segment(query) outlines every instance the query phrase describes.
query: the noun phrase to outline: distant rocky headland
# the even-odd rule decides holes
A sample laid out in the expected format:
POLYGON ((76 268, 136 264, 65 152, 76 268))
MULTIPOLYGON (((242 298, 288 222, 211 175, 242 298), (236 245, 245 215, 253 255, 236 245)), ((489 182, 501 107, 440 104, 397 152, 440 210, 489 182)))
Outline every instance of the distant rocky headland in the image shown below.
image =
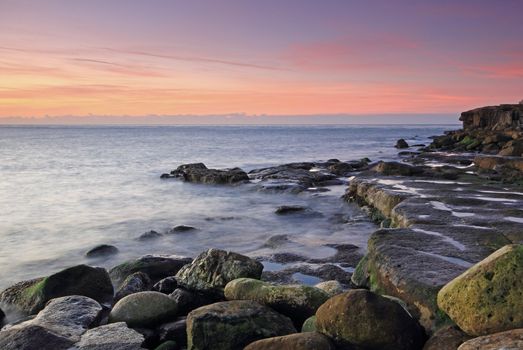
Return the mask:
MULTIPOLYGON (((121 263, 109 270, 85 265, 74 266, 47 276, 17 283, 0 293, 0 305, 9 317, 0 334, 0 349, 78 349, 82 350, 189 349, 193 350, 264 349, 390 349, 424 350, 523 349, 523 103, 478 108, 461 114, 463 128, 434 137, 430 145, 410 145, 404 140, 397 140, 398 159, 394 161, 355 160, 351 161, 330 160, 285 164, 246 172, 239 168, 210 169, 202 163, 186 164, 160 176, 165 181, 181 181, 219 186, 251 186, 258 191, 294 193, 323 192, 335 185, 347 185, 344 200, 356 203, 380 226, 363 250, 349 242, 333 246, 336 255, 325 259, 311 259, 295 254, 274 254, 269 261, 282 266, 276 271, 265 271, 260 259, 210 247, 195 257, 149 255, 121 263), (296 273, 314 276, 320 281, 313 285, 291 284, 289 276, 296 273), (311 270, 310 263, 320 267, 311 270)), ((320 215, 308 208, 288 205, 275 208, 275 216, 320 215)), ((113 254, 117 247, 104 245, 91 250, 89 254, 113 254)), ((286 244, 286 236, 274 235, 265 243, 268 247, 286 244)), ((195 228, 181 225, 172 229, 173 234, 190 234, 195 228)), ((153 239, 162 233, 152 231, 142 234, 143 241, 153 239)))

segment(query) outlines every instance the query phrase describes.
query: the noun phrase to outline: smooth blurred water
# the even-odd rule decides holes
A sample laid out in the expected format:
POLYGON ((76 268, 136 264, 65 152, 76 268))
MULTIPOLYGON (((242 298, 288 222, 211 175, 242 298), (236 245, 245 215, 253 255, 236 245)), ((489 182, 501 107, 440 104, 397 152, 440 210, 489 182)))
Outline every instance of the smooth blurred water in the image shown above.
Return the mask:
POLYGON ((284 249, 314 256, 327 256, 334 252, 325 243, 352 243, 363 247, 374 227, 356 207, 344 203, 339 197, 344 189, 340 187, 321 195, 287 195, 256 192, 251 186, 213 186, 188 184, 173 180, 160 180, 159 175, 187 162, 203 162, 210 167, 241 167, 245 170, 295 161, 325 160, 331 158, 346 160, 368 157, 373 160, 395 157, 398 151, 392 147, 398 138, 405 138, 411 143, 427 143, 427 137, 456 126, 163 126, 33 127, 0 127, 0 289, 20 280, 44 275, 70 265, 88 263, 109 267, 129 258, 149 253, 167 253, 193 256, 210 247, 223 248, 254 255, 270 253, 260 247, 268 237, 278 234, 289 234, 295 243, 284 249), (152 242, 139 242, 135 238, 144 232, 152 229, 162 232, 178 224, 193 225, 200 229, 195 233, 167 236, 152 242), (312 218, 280 217, 272 212, 281 204, 305 204, 324 215, 312 218), (89 260, 84 257, 85 250, 102 243, 115 244, 121 251, 109 259, 89 260))

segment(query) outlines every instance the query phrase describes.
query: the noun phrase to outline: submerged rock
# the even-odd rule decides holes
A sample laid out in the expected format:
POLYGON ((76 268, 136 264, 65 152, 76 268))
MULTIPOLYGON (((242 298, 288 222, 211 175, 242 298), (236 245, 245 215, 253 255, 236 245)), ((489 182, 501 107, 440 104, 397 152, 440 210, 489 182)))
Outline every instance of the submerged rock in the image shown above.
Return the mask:
POLYGON ((462 330, 471 335, 484 335, 516 328, 523 328, 523 245, 508 245, 498 250, 466 271, 443 287, 438 294, 438 306, 451 317, 462 330))
POLYGON ((423 336, 422 329, 417 322, 398 303, 363 289, 359 289, 340 294, 331 298, 319 308, 316 314, 316 326, 318 331, 332 338, 336 345, 340 347, 360 347, 366 349, 386 350, 411 349, 420 349, 423 343, 423 336))
POLYGON ((138 332, 127 327, 124 322, 120 322, 102 326, 89 330, 82 336, 80 341, 75 344, 75 349, 80 350, 143 350, 141 346, 145 338, 138 332))
POLYGON ((131 327, 148 327, 155 326, 175 318, 178 312, 178 308, 177 303, 166 295, 158 292, 139 292, 125 297, 116 303, 109 316, 109 323, 124 322, 131 327))
POLYGON ((231 281, 225 286, 225 297, 229 300, 251 300, 270 307, 279 312, 293 319, 296 325, 301 326, 305 319, 313 315, 316 311, 329 297, 327 293, 318 288, 302 285, 272 285, 269 283, 258 280, 247 278, 242 278, 231 281))
POLYGON ((112 245, 103 244, 95 247, 86 252, 86 257, 92 258, 111 255, 118 253, 118 248, 112 245))
POLYGON ((251 301, 227 301, 213 304, 199 308, 188 314, 187 321, 187 328, 188 350, 240 350, 254 341, 265 338, 290 334, 296 332, 291 320, 267 307, 251 301))
POLYGON ((127 296, 132 294, 149 290, 152 284, 150 279, 145 273, 141 272, 137 272, 128 276, 122 283, 115 295, 115 301, 118 301, 123 298, 127 296))
POLYGON ((409 144, 403 139, 398 139, 396 143, 395 148, 402 149, 409 148, 409 144))
POLYGON ((196 163, 194 164, 187 164, 179 166, 176 170, 171 171, 170 175, 162 174, 162 178, 174 177, 175 178, 181 178, 185 181, 189 182, 211 184, 232 184, 242 182, 249 182, 249 177, 241 168, 221 169, 209 169, 202 163, 196 163))
POLYGON ((210 249, 200 254, 190 265, 183 267, 176 275, 179 283, 186 288, 205 293, 219 297, 223 297, 223 289, 227 283, 235 279, 244 277, 260 279, 263 268, 262 264, 246 256, 231 252, 215 249, 210 249))
POLYGON ((303 333, 300 333, 283 336, 268 338, 256 341, 248 345, 244 350, 272 350, 276 349, 293 350, 335 350, 334 346, 328 337, 316 332, 307 332, 303 333))
POLYGON ((85 265, 78 265, 61 271, 44 278, 39 278, 32 280, 20 282, 4 290, 0 295, 0 302, 13 305, 20 310, 28 314, 33 314, 43 309, 45 305, 49 300, 63 296, 76 295, 87 296, 101 303, 110 302, 113 297, 113 287, 107 271, 104 268, 92 267, 85 265))
POLYGON ((157 231, 151 230, 152 231, 148 231, 140 235, 137 239, 137 240, 142 241, 146 241, 156 239, 162 237, 163 235, 157 231))
POLYGON ((278 207, 275 211, 276 214, 281 215, 285 215, 299 212, 303 212, 307 210, 307 208, 302 206, 296 205, 285 205, 278 207))
POLYGON ((194 227, 185 225, 179 225, 174 227, 168 232, 171 234, 181 233, 193 231, 198 230, 194 227))
POLYGON ((472 339, 465 342, 460 346, 459 346, 458 350, 514 350, 523 349, 523 328, 521 329, 516 329, 488 335, 472 339))
POLYGON ((184 265, 191 263, 192 259, 186 257, 159 255, 146 255, 137 259, 128 261, 112 268, 109 272, 112 281, 118 286, 130 275, 136 272, 142 272, 148 275, 154 283, 164 278, 175 275, 184 265))

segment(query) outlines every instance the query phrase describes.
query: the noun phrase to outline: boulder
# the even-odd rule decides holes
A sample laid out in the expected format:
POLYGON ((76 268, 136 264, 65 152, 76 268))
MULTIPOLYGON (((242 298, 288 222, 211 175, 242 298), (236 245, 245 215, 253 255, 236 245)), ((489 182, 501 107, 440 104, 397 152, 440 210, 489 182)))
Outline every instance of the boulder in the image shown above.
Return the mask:
POLYGON ((152 230, 150 231, 148 231, 140 235, 137 239, 137 240, 142 241, 147 241, 159 238, 163 236, 162 234, 156 231, 152 230))
POLYGON ((444 286, 439 292, 437 298, 438 305, 462 330, 471 335, 479 336, 516 328, 523 328, 523 278, 523 245, 506 245, 467 270, 444 286))
POLYGON ((177 288, 168 296, 172 299, 178 304, 179 314, 181 315, 185 315, 191 311, 202 306, 210 304, 216 300, 208 298, 204 295, 197 292, 191 291, 181 288, 177 288))
POLYGON ((409 144, 403 139, 398 139, 396 143, 395 148, 402 149, 409 148, 409 144))
MULTIPOLYGON (((171 171, 169 178, 170 177, 180 178, 187 182, 211 184, 231 184, 250 181, 248 175, 241 168, 221 169, 209 169, 202 163, 196 163, 194 164, 187 164, 179 166, 176 170, 171 171)), ((167 177, 162 175, 163 178, 167 177)))
POLYGON ((47 303, 46 307, 41 311, 37 315, 34 319, 27 321, 15 326, 16 327, 23 327, 30 324, 42 327, 56 334, 74 341, 78 341, 81 335, 89 328, 95 327, 100 323, 102 316, 102 307, 99 303, 92 299, 87 297, 74 295, 53 299, 47 303))
POLYGON ((24 327, 12 327, 6 330, 0 331, 0 349, 5 350, 69 350, 74 343, 71 339, 58 335, 43 327, 36 325, 29 325, 24 327))
POLYGON ((452 325, 448 326, 445 326, 441 328, 432 335, 424 345, 423 350, 456 350, 461 344, 470 339, 470 337, 462 331, 456 326, 452 325))
POLYGON ((167 341, 165 342, 164 342, 154 349, 157 350, 176 350, 180 349, 176 341, 167 341))
POLYGON ((112 245, 103 244, 94 247, 88 251, 87 251, 85 255, 89 258, 93 258, 111 255, 118 253, 118 248, 112 245))
POLYGON ((186 317, 179 317, 174 321, 163 324, 159 326, 155 329, 155 333, 158 335, 158 339, 160 343, 170 341, 174 341, 180 346, 186 346, 187 342, 186 321, 186 317))
POLYGON ((145 273, 141 272, 137 272, 128 276, 122 283, 117 291, 113 300, 117 301, 131 294, 150 290, 151 284, 152 284, 150 279, 145 273))
POLYGON ((463 129, 468 130, 480 129, 483 130, 492 130, 517 129, 523 127, 523 106, 519 104, 503 104, 498 106, 490 106, 482 107, 461 113, 460 119, 463 123, 463 129))
POLYGON ((78 265, 61 271, 44 278, 39 278, 27 281, 20 282, 4 290, 0 295, 0 303, 11 304, 23 312, 30 314, 34 314, 43 309, 46 303, 52 299, 70 295, 79 295, 89 297, 101 303, 111 302, 113 296, 113 287, 107 271, 104 268, 92 267, 85 265, 78 265))
POLYGON ((423 343, 423 334, 422 329, 419 325, 402 306, 395 302, 364 289, 357 289, 340 294, 331 298, 319 308, 316 314, 316 326, 318 331, 328 336, 340 347, 360 347, 366 349, 396 350, 403 349, 420 349, 423 343))
POLYGON ((191 263, 192 259, 185 257, 162 255, 146 255, 137 259, 131 260, 112 268, 109 272, 111 279, 116 286, 118 286, 130 275, 136 272, 142 272, 149 276, 154 284, 155 283, 164 278, 175 275, 184 265, 191 263))
POLYGON ((523 139, 518 139, 520 140, 512 140, 506 143, 498 154, 500 156, 514 156, 519 157, 523 156, 523 139))
POLYGON ((144 337, 139 333, 127 327, 123 321, 118 323, 113 323, 88 330, 81 338, 79 342, 75 344, 75 349, 80 350, 142 350, 141 344, 143 343, 144 337))
POLYGON ((246 256, 231 252, 215 249, 210 249, 200 254, 190 265, 183 267, 177 274, 178 283, 187 289, 189 289, 223 298, 223 289, 228 282, 238 278, 244 277, 260 279, 263 268, 262 264, 246 256))
POLYGON ((188 350, 238 350, 259 339, 290 334, 296 332, 291 320, 267 307, 252 301, 230 301, 216 303, 193 310, 187 317, 187 328, 188 350))
POLYGON ((302 326, 301 331, 302 332, 313 332, 317 331, 316 326, 316 316, 314 315, 305 320, 302 326))
POLYGON ((523 329, 516 329, 484 336, 479 337, 469 340, 465 342, 460 346, 459 346, 458 350, 518 350, 523 349, 523 329))
POLYGON ((198 230, 194 227, 185 225, 178 225, 169 230, 169 232, 167 233, 174 234, 188 232, 198 230))
POLYGON ((152 289, 159 292, 166 294, 170 294, 176 290, 178 284, 175 276, 171 276, 163 279, 158 282, 154 285, 152 289))
POLYGON ((282 205, 284 206, 279 206, 275 211, 276 214, 281 215, 285 215, 294 213, 303 212, 307 210, 307 208, 302 206, 296 205, 282 205))
POLYGON ((118 301, 111 311, 109 317, 109 323, 126 322, 129 327, 144 327, 146 328, 158 325, 164 322, 174 319, 178 312, 178 308, 177 303, 166 295, 158 292, 141 292, 129 295, 118 301))
POLYGON ((231 300, 251 300, 270 307, 280 313, 289 317, 300 327, 307 318, 313 315, 316 311, 330 296, 324 291, 314 287, 302 285, 272 285, 269 283, 254 279, 246 278, 240 278, 232 281, 227 284, 224 291, 226 299, 231 300))
POLYGON ((412 176, 419 175, 423 173, 423 169, 419 167, 413 166, 407 164, 396 162, 387 162, 381 161, 374 165, 371 169, 371 171, 384 175, 389 176, 412 176))
POLYGON ((315 285, 315 287, 324 291, 331 297, 338 294, 342 293, 344 290, 343 285, 342 287, 341 283, 336 280, 331 280, 327 281, 321 282, 315 285))
POLYGON ((256 341, 248 345, 244 350, 272 350, 276 349, 283 350, 336 350, 330 339, 324 335, 316 332, 306 332, 304 333, 300 333, 283 336, 268 338, 256 341))

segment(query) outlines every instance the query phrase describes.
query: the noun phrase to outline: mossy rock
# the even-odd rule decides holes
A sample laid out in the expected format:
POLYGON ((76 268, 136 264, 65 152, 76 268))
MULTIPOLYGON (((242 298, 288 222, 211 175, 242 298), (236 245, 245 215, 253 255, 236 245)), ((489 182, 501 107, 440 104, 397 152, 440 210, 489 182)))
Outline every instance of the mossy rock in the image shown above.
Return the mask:
POLYGON ((398 303, 364 289, 356 289, 338 295, 331 298, 319 308, 316 314, 316 326, 318 331, 330 337, 339 348, 360 348, 370 350, 394 350, 399 349, 416 350, 421 348, 424 338, 421 326, 398 303))
POLYGON ((437 299, 439 307, 465 332, 475 336, 484 335, 516 328, 523 328, 523 245, 507 245, 492 254, 469 269, 446 285, 439 291, 437 299))
POLYGON ((227 283, 235 279, 244 277, 257 279, 261 278, 263 267, 261 263, 243 255, 218 249, 210 249, 197 256, 192 263, 183 267, 176 275, 179 284, 184 288, 219 298, 223 298, 223 290, 227 283))
POLYGON ((188 350, 239 350, 256 340, 295 333, 297 332, 290 319, 259 303, 251 301, 236 300, 236 301, 220 302, 198 308, 190 313, 187 318, 187 328, 188 350))
POLYGON ((172 320, 177 316, 178 310, 177 303, 166 295, 158 292, 139 292, 127 296, 120 300, 113 308, 109 316, 109 323, 122 322, 126 322, 129 327, 143 327, 148 328, 172 320))
POLYGON ((68 268, 44 278, 39 278, 27 281, 20 282, 4 290, 0 295, 0 302, 12 305, 21 311, 28 314, 34 314, 43 309, 47 302, 52 299, 65 296, 74 295, 87 296, 101 303, 106 303, 111 301, 114 293, 112 284, 106 269, 84 265, 78 265, 73 267, 68 268))
POLYGON ((252 300, 268 306, 281 313, 291 318, 297 326, 301 326, 305 319, 313 315, 320 306, 330 297, 328 293, 318 288, 304 285, 273 285, 269 283, 258 280, 247 278, 242 278, 231 281, 227 284, 224 291, 226 299, 231 300, 252 300))
POLYGON ((117 288, 119 287, 127 277, 135 273, 140 272, 145 274, 155 283, 164 278, 175 275, 183 266, 191 263, 192 259, 185 257, 158 255, 146 255, 139 258, 125 262, 112 268, 109 272, 111 279, 117 288))
POLYGON ((312 332, 317 331, 316 324, 316 316, 314 315, 305 320, 303 323, 301 330, 301 332, 312 332))

